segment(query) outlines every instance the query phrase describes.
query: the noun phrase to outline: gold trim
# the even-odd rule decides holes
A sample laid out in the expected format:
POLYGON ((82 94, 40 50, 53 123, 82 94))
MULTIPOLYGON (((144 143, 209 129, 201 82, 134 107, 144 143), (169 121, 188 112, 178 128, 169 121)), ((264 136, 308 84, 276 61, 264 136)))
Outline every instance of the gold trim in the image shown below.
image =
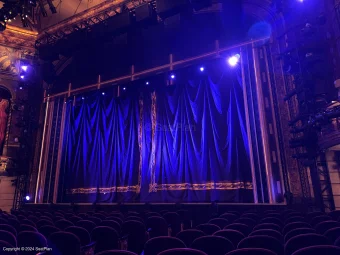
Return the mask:
MULTIPOLYGON (((137 184, 136 186, 123 186, 115 187, 99 188, 99 193, 108 193, 117 192, 121 193, 132 192, 139 193, 137 192, 141 189, 140 188, 137 184)), ((67 194, 91 194, 96 193, 98 192, 98 188, 77 188, 73 189, 67 190, 67 194)))
POLYGON ((27 36, 31 36, 36 37, 38 36, 38 32, 36 31, 32 31, 18 27, 10 25, 7 25, 6 27, 8 31, 9 31, 23 35, 27 36))
MULTIPOLYGON (((216 183, 212 182, 207 183, 197 184, 186 183, 172 184, 157 184, 153 185, 155 192, 159 191, 168 190, 203 190, 230 190, 245 189, 249 190, 254 188, 251 182, 220 182, 216 183)), ((138 185, 134 186, 127 186, 115 187, 99 188, 99 193, 104 193, 121 192, 119 193, 133 192, 138 193, 139 187, 138 185)), ((80 188, 72 189, 67 191, 68 194, 92 194, 98 192, 98 188, 80 188)))
POLYGON ((156 107, 157 101, 156 92, 153 92, 151 96, 152 102, 151 111, 152 117, 151 115, 152 121, 152 143, 151 162, 151 167, 150 165, 151 173, 151 182, 149 186, 149 192, 155 192, 158 190, 156 189, 155 188, 156 183, 155 176, 155 169, 156 165, 155 158, 155 133, 157 116, 156 107))
POLYGON ((184 183, 176 184, 156 184, 155 190, 159 191, 164 190, 226 190, 247 189, 253 189, 253 186, 251 182, 219 182, 217 183, 211 182, 207 183, 199 184, 184 183))

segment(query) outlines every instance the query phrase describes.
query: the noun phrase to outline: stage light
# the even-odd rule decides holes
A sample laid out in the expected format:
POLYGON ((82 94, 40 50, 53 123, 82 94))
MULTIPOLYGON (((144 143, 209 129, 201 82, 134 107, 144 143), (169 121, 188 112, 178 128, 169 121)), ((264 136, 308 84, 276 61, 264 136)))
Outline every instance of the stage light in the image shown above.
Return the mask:
POLYGON ((20 78, 23 79, 26 77, 24 75, 20 75, 20 78))
POLYGON ((83 100, 86 98, 82 97, 82 101, 83 100))
POLYGON ((205 68, 204 67, 200 67, 200 71, 203 72, 204 72, 205 68))
POLYGON ((25 197, 26 201, 29 201, 30 200, 30 196, 28 195, 25 197))
POLYGON ((146 85, 149 85, 149 82, 147 80, 146 85))
POLYGON ((238 54, 237 54, 229 58, 228 59, 228 64, 233 67, 237 65, 240 59, 240 55, 238 54))
POLYGON ((18 88, 21 90, 24 88, 21 86, 18 88))
POLYGON ((24 65, 20 67, 22 68, 21 69, 26 72, 28 68, 28 66, 24 65))
POLYGON ((126 89, 126 87, 123 87, 124 92, 126 89))
POLYGON ((305 1, 303 0, 296 0, 299 2, 303 3, 305 1))
POLYGON ((105 95, 105 92, 102 92, 102 95, 105 95))
POLYGON ((175 75, 173 74, 171 74, 170 78, 173 79, 175 79, 175 75))

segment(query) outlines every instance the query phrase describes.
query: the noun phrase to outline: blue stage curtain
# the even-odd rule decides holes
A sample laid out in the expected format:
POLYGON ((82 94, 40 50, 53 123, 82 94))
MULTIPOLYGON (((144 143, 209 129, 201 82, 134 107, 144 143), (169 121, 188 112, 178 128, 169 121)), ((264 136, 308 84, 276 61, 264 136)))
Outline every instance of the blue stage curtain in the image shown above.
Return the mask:
POLYGON ((177 81, 175 86, 166 87, 160 83, 154 91, 145 89, 137 90, 123 98, 112 97, 107 91, 105 95, 98 92, 83 99, 78 96, 76 100, 68 102, 65 130, 64 152, 65 158, 61 169, 64 173, 62 202, 113 202, 117 201, 172 202, 222 201, 227 202, 253 202, 253 196, 250 160, 244 109, 243 90, 239 77, 235 71, 212 76, 199 75, 192 79, 183 77, 177 81))

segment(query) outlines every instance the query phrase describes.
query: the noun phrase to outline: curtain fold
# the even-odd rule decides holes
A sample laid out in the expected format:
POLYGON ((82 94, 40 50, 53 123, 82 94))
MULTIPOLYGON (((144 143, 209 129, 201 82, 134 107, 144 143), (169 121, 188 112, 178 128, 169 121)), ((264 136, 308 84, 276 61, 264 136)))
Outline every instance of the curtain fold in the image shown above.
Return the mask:
POLYGON ((217 79, 203 75, 194 79, 183 79, 174 86, 166 87, 160 84, 155 91, 144 89, 136 90, 125 98, 116 98, 108 93, 99 93, 83 98, 78 98, 75 103, 70 101, 67 108, 68 119, 65 126, 69 137, 64 144, 65 164, 62 164, 67 177, 64 183, 65 195, 62 201, 89 202, 142 201, 147 202, 193 202, 202 201, 253 202, 252 181, 243 97, 243 86, 238 80, 235 72, 222 72, 217 79))

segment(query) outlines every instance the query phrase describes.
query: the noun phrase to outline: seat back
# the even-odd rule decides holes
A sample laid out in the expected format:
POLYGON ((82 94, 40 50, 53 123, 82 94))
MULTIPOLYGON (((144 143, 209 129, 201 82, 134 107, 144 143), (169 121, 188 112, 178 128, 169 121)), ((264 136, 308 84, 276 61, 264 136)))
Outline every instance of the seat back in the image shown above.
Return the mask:
POLYGON ((81 253, 81 245, 80 241, 78 237, 72 233, 62 231, 51 234, 49 238, 49 247, 53 249, 53 253, 58 254, 58 253, 64 255, 80 255, 81 253))
POLYGON ((55 226, 62 230, 63 230, 71 226, 75 226, 74 225, 71 221, 65 220, 60 220, 56 222, 55 221, 55 226))
POLYGON ((5 252, 5 249, 10 248, 16 248, 16 246, 13 246, 7 242, 0 240, 0 251, 4 252, 2 253, 4 254, 13 255, 17 255, 17 252, 16 251, 12 251, 6 250, 5 252))
POLYGON ((262 235, 257 235, 259 236, 251 236, 247 237, 240 242, 238 246, 238 248, 260 248, 269 250, 277 254, 278 255, 283 255, 284 251, 282 243, 274 237, 262 235))
POLYGON ((238 249, 230 252, 225 255, 277 255, 277 254, 269 250, 260 248, 244 248, 242 249, 238 249))
POLYGON ((315 226, 315 230, 318 232, 316 233, 323 234, 330 229, 336 227, 340 227, 340 222, 335 221, 331 220, 332 221, 325 221, 320 223, 315 226))
POLYGON ((207 255, 207 254, 201 251, 193 249, 185 248, 178 248, 176 249, 172 249, 164 251, 158 254, 159 255, 207 255))
POLYGON ((128 244, 128 250, 139 254, 142 252, 146 241, 146 230, 145 226, 142 222, 130 220, 123 223, 121 231, 121 235, 123 236, 127 236, 128 244))
POLYGON ((201 224, 197 226, 196 225, 196 229, 203 231, 206 235, 211 235, 217 231, 220 230, 220 227, 216 225, 212 224, 201 224))
POLYGON ((233 243, 234 247, 236 248, 241 240, 245 238, 245 235, 240 232, 236 230, 228 229, 223 229, 218 231, 213 234, 215 236, 220 236, 226 238, 233 243))
POLYGON ((287 255, 291 255, 298 250, 307 247, 318 245, 329 245, 331 244, 329 240, 324 236, 317 234, 303 234, 294 237, 287 241, 285 245, 285 254, 287 255))
POLYGON ((17 235, 17 232, 15 228, 13 226, 6 224, 0 224, 0 230, 4 230, 9 232, 13 234, 16 238, 17 235))
POLYGON ((72 233, 78 237, 80 241, 81 245, 81 246, 85 246, 91 243, 91 238, 89 233, 86 229, 76 226, 72 226, 67 228, 63 231, 67 232, 72 233))
POLYGON ((261 230, 256 230, 252 232, 251 232, 249 236, 270 236, 276 239, 282 243, 283 243, 283 237, 281 233, 275 230, 269 229, 259 229, 261 230))
POLYGON ((181 230, 181 220, 180 215, 174 212, 168 212, 164 214, 163 217, 166 221, 169 226, 170 224, 171 230, 171 234, 172 236, 176 236, 181 230))
POLYGON ((245 236, 248 236, 252 230, 252 228, 244 224, 238 223, 234 223, 232 224, 231 224, 225 227, 224 229, 231 229, 236 230, 240 232, 245 236))
POLYGON ((91 235, 91 239, 96 242, 95 253, 96 253, 107 250, 112 250, 120 248, 119 245, 119 235, 116 230, 110 227, 102 226, 100 226, 93 229, 91 235))
POLYGON ((10 244, 11 246, 16 247, 17 247, 17 240, 15 236, 10 232, 5 230, 0 230, 0 240, 4 241, 10 244))
POLYGON ((334 243, 336 240, 336 239, 340 237, 340 227, 334 227, 336 228, 332 228, 328 230, 324 233, 324 237, 325 236, 332 242, 330 243, 334 243))
POLYGON ((191 246, 191 248, 203 251, 204 252, 209 255, 224 255, 229 252, 235 249, 235 248, 231 241, 223 237, 217 236, 204 236, 194 240, 191 246))
POLYGON ((256 225, 256 221, 250 218, 247 218, 243 216, 242 217, 234 221, 236 222, 233 223, 240 223, 248 226, 248 227, 252 228, 256 225))
MULTIPOLYGON (((20 232, 17 237, 17 241, 18 247, 37 247, 41 248, 43 247, 47 247, 47 241, 45 237, 40 233, 33 231, 22 231, 24 232, 20 232)), ((35 250, 27 250, 22 252, 22 254, 32 254, 32 255, 37 253, 38 252, 34 249, 35 250)))
POLYGON ((222 229, 228 225, 229 224, 228 220, 227 220, 223 218, 216 218, 209 220, 209 222, 208 223, 219 226, 220 228, 221 229, 222 229))
POLYGON ((168 225, 165 219, 161 217, 156 216, 152 216, 147 219, 146 224, 149 234, 151 238, 161 236, 168 236, 168 225))
POLYGON ((152 238, 146 242, 144 249, 144 255, 156 255, 163 251, 175 248, 186 248, 185 244, 179 239, 174 237, 171 237, 162 236, 158 237, 152 238))
POLYGON ((328 245, 316 245, 318 246, 314 246, 303 248, 295 252, 294 255, 317 255, 321 254, 328 255, 339 255, 340 253, 340 247, 328 245))
POLYGON ((40 231, 38 232, 42 234, 46 237, 44 238, 50 238, 48 237, 52 234, 60 231, 60 229, 54 226, 45 225, 47 226, 43 226, 38 229, 40 231))
POLYGON ((298 229, 294 229, 288 232, 284 237, 284 243, 287 243, 287 241, 294 237, 299 235, 304 234, 316 233, 315 229, 309 228, 296 228, 298 229))
POLYGON ((292 230, 300 228, 311 228, 313 227, 309 224, 305 222, 293 222, 295 223, 290 223, 286 225, 283 229, 283 235, 285 235, 292 230))
POLYGON ((206 235, 203 231, 194 229, 188 229, 180 232, 176 235, 176 239, 177 238, 183 241, 187 247, 190 247, 193 241, 198 238, 206 235))
POLYGON ((80 220, 82 221, 78 221, 76 224, 76 226, 82 227, 86 229, 90 234, 92 231, 96 226, 97 225, 93 222, 88 220, 80 220))

